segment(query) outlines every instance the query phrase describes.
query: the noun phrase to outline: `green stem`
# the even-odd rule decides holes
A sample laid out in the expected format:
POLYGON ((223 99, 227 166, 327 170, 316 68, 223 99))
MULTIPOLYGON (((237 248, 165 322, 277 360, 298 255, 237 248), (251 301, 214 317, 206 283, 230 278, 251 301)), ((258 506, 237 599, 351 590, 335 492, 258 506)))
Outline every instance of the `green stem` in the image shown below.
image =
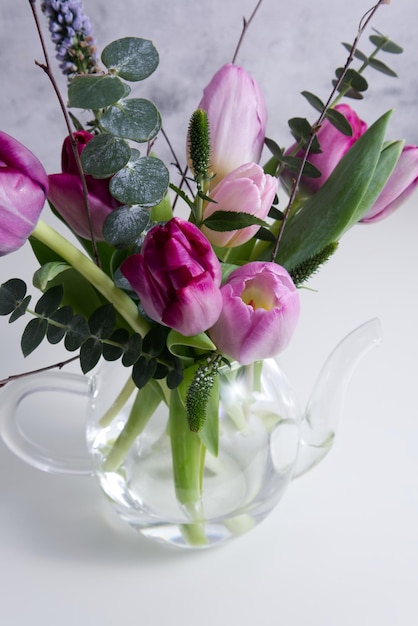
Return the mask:
POLYGON ((135 331, 142 335, 146 334, 149 329, 149 325, 139 314, 136 305, 127 294, 118 288, 107 274, 106 274, 91 260, 71 243, 43 221, 40 219, 32 234, 38 240, 43 243, 65 260, 95 287, 115 308, 131 327, 135 331))
POLYGON ((131 376, 127 381, 118 395, 112 404, 106 412, 102 417, 99 422, 99 426, 102 428, 106 428, 121 411, 131 395, 136 388, 136 386, 131 376))
POLYGON ((170 432, 172 452, 174 482, 176 495, 178 501, 191 519, 191 523, 183 524, 182 529, 183 536, 190 545, 201 545, 207 543, 205 532, 204 517, 202 501, 202 484, 205 448, 198 434, 190 431, 187 420, 185 407, 178 390, 176 389, 171 392, 170 407, 170 432))
POLYGON ((135 440, 143 431, 149 420, 153 415, 161 400, 161 395, 158 389, 158 384, 154 381, 150 381, 147 385, 138 391, 135 401, 131 409, 129 417, 123 429, 116 440, 103 464, 103 470, 107 472, 116 472, 123 462, 128 452, 135 440))

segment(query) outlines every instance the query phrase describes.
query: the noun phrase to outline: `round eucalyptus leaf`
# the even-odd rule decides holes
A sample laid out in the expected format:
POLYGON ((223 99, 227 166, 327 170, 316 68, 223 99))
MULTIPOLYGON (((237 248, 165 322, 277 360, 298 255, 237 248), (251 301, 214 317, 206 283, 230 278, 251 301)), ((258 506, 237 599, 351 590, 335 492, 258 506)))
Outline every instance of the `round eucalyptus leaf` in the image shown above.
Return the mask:
POLYGON ((71 82, 68 90, 69 106, 78 108, 94 110, 105 108, 115 103, 126 95, 126 89, 124 84, 116 75, 106 75, 102 76, 94 75, 85 75, 81 76, 76 76, 71 82))
POLYGON ((123 78, 130 81, 139 81, 143 80, 153 73, 157 67, 159 62, 159 56, 157 51, 152 42, 141 38, 131 37, 126 37, 114 41, 104 48, 101 57, 103 64, 111 71, 123 78))
POLYGON ((157 205, 164 197, 167 191, 169 182, 169 173, 166 167, 162 161, 155 157, 142 157, 134 162, 130 162, 122 169, 115 174, 110 182, 110 191, 113 196, 123 204, 136 204, 149 207, 157 205))
POLYGON ((1 285, 0 286, 0 315, 7 315, 13 312, 18 305, 25 297, 27 288, 26 283, 22 280, 17 278, 15 279, 10 279, 1 285))
POLYGON ((117 248, 127 248, 134 244, 147 226, 150 220, 149 210, 137 205, 132 206, 125 206, 119 207, 111 212, 107 217, 103 226, 103 235, 107 242, 117 248))
POLYGON ((107 178, 124 167, 128 162, 131 157, 131 149, 128 143, 124 139, 107 134, 96 135, 91 141, 86 144, 81 155, 81 159, 84 171, 96 178, 107 178))
POLYGON ((105 130, 112 134, 139 142, 146 142, 153 138, 158 132, 161 126, 161 118, 157 109, 153 103, 145 99, 134 98, 134 99, 124 100, 108 108, 101 119, 101 124, 105 130))

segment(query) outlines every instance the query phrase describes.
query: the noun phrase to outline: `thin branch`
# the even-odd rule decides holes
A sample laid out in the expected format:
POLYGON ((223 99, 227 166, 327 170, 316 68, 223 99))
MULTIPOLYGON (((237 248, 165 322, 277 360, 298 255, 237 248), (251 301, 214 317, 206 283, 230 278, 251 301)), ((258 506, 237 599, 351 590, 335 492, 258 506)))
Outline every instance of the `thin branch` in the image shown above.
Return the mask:
POLYGON ((242 31, 233 56, 232 61, 233 65, 236 61, 236 59, 247 31, 250 25, 262 3, 262 0, 259 0, 249 19, 243 18, 243 26, 242 31))
POLYGON ((77 141, 72 130, 71 121, 57 83, 52 71, 38 14, 36 7, 35 0, 29 0, 44 57, 44 64, 35 60, 35 64, 45 72, 49 79, 52 85, 56 95, 62 112, 64 117, 74 156, 82 185, 83 197, 88 219, 91 240, 96 264, 100 267, 100 260, 97 248, 97 245, 93 230, 88 194, 88 190, 86 180, 77 146, 77 141))
MULTIPOLYGON (((166 133, 162 127, 161 132, 165 140, 174 159, 174 164, 178 171, 181 176, 181 179, 178 187, 180 190, 185 182, 191 194, 193 193, 191 187, 187 178, 188 167, 186 166, 183 172, 181 165, 172 145, 166 133)), ((173 203, 173 211, 176 204, 179 196, 177 195, 173 203)))
POLYGON ((35 374, 40 373, 54 369, 62 369, 66 365, 74 361, 79 359, 79 355, 72 357, 67 360, 63 361, 47 366, 37 369, 25 372, 19 374, 11 375, 4 379, 0 381, 0 388, 4 387, 7 384, 11 382, 20 378, 29 376, 35 374))
POLYGON ((379 0, 376 4, 365 13, 362 17, 359 24, 357 34, 354 40, 342 72, 335 84, 324 107, 315 123, 313 124, 309 139, 306 146, 303 158, 302 158, 289 200, 288 204, 284 212, 284 215, 271 257, 272 262, 275 260, 283 233, 300 185, 304 168, 308 158, 314 140, 326 116, 334 97, 343 81, 348 70, 353 60, 360 39, 365 30, 380 6, 384 4, 389 4, 388 0, 379 0))

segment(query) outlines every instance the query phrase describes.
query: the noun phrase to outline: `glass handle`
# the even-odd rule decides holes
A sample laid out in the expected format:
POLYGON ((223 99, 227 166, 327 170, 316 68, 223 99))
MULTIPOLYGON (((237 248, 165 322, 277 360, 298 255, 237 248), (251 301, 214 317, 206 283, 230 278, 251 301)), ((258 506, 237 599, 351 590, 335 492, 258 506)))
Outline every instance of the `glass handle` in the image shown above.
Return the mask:
POLYGON ((11 451, 30 465, 44 471, 54 473, 81 475, 92 475, 92 464, 87 449, 81 450, 79 454, 71 455, 60 454, 41 446, 28 435, 19 419, 21 402, 33 394, 58 392, 61 404, 68 401, 67 394, 87 397, 91 396, 91 379, 82 375, 58 371, 54 372, 44 372, 20 378, 8 384, 1 393, 0 400, 0 428, 2 439, 11 451))

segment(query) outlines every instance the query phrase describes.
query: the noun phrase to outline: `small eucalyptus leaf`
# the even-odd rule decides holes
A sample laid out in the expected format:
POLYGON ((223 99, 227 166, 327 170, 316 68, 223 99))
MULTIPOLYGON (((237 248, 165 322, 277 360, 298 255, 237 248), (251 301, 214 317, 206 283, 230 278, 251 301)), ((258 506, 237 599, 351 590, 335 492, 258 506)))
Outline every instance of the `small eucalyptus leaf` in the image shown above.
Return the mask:
POLYGON ((308 141, 312 132, 312 127, 307 119, 303 118, 295 117, 296 118, 291 118, 288 122, 291 131, 296 140, 305 143, 308 141))
POLYGON ((393 77, 398 77, 397 73, 385 64, 379 60, 377 59, 370 59, 369 64, 372 68, 386 75, 393 77))
POLYGON ((68 89, 69 107, 71 107, 94 110, 105 108, 115 103, 125 96, 126 92, 124 84, 116 75, 79 75, 74 77, 70 84, 68 89))
POLYGON ((73 351, 78 349, 90 335, 89 327, 85 318, 81 315, 75 315, 70 323, 70 328, 67 333, 65 337, 64 343, 65 347, 68 351, 73 351))
POLYGON ((127 345, 125 349, 125 352, 122 358, 122 364, 126 367, 133 365, 137 360, 141 354, 142 350, 142 338, 139 334, 135 334, 130 337, 127 345))
POLYGON ((114 331, 116 320, 116 316, 114 306, 110 303, 108 303, 95 310, 89 318, 88 323, 91 334, 102 339, 106 339, 110 337, 114 331))
POLYGON ((63 339, 68 329, 73 316, 72 308, 69 306, 64 306, 59 309, 52 315, 48 321, 47 333, 46 334, 48 342, 52 344, 57 344, 63 339))
POLYGON ((85 374, 93 369, 99 361, 102 354, 102 345, 99 339, 91 337, 84 342, 80 349, 80 365, 83 372, 85 374))
POLYGON ((107 178, 125 166, 131 157, 131 149, 128 143, 124 139, 108 134, 102 134, 95 137, 87 143, 81 155, 81 159, 84 171, 96 178, 107 178))
POLYGON ((107 242, 117 248, 127 248, 135 243, 149 223, 150 219, 149 209, 136 205, 132 206, 125 206, 119 207, 111 212, 107 217, 103 226, 103 235, 107 242))
POLYGON ((122 101, 108 108, 101 118, 101 124, 105 130, 114 135, 139 142, 145 142, 154 138, 160 129, 161 125, 161 117, 157 109, 153 103, 148 100, 136 98, 122 101))
POLYGON ((130 81, 142 81, 153 73, 157 67, 159 62, 159 57, 158 52, 151 41, 135 37, 126 37, 114 41, 104 48, 101 57, 102 62, 109 70, 130 81))
POLYGON ((166 346, 166 341, 169 330, 169 328, 158 325, 151 328, 145 336, 143 340, 143 351, 147 353, 150 356, 159 356, 163 351, 166 346))
POLYGON ((25 314, 28 307, 31 299, 31 295, 28 295, 20 302, 12 313, 9 319, 9 323, 12 323, 18 319, 25 314))
POLYGON ((154 357, 149 359, 145 356, 141 356, 135 363, 132 370, 132 378, 136 386, 140 389, 144 387, 150 380, 153 376, 156 371, 157 367, 157 361, 154 357))
POLYGON ((302 91, 301 93, 307 100, 311 106, 315 109, 321 113, 324 108, 324 104, 321 99, 312 93, 308 91, 302 91))
MULTIPOLYGON (((363 62, 367 62, 368 57, 358 49, 356 49, 354 53, 354 57, 359 60, 363 62)), ((347 51, 351 52, 352 48, 352 44, 344 42, 341 44, 344 46, 347 51)))
POLYGON ((0 315, 7 315, 13 312, 14 310, 25 297, 27 288, 25 282, 20 279, 10 279, 1 285, 0 286, 0 315))
POLYGON ((377 34, 376 35, 372 35, 368 38, 375 46, 379 48, 385 52, 393 54, 399 54, 403 53, 403 48, 380 33, 374 29, 377 34))
POLYGON ((352 136, 353 132, 352 128, 346 117, 338 111, 331 108, 326 111, 326 117, 333 125, 338 130, 342 133, 347 136, 352 136))
POLYGON ((108 361, 114 361, 120 358, 124 351, 124 345, 128 342, 129 338, 129 334, 127 330, 121 328, 115 330, 109 338, 109 342, 112 342, 120 345, 113 345, 109 343, 104 342, 102 348, 102 354, 104 359, 108 361))
POLYGON ((169 182, 169 174, 167 168, 161 160, 155 157, 142 157, 134 162, 130 162, 122 169, 114 175, 110 182, 110 191, 115 198, 124 204, 135 204, 145 206, 155 206, 163 199, 167 191, 169 182))
POLYGON ((59 307, 62 301, 64 293, 62 285, 58 285, 49 289, 43 294, 37 303, 35 307, 35 312, 42 316, 47 317, 51 316, 59 307))
POLYGON ((24 329, 21 340, 21 347, 23 355, 26 357, 34 351, 40 344, 44 338, 46 333, 47 327, 47 322, 45 319, 37 318, 31 320, 24 329))

